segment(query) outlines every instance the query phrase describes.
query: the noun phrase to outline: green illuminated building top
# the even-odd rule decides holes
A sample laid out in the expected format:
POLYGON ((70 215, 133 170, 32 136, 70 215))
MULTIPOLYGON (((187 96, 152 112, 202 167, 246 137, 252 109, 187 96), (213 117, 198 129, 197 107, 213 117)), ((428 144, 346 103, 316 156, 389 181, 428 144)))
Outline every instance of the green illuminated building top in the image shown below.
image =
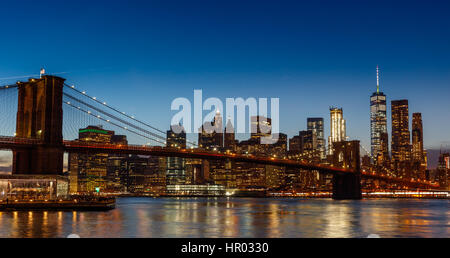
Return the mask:
POLYGON ((97 129, 81 129, 80 128, 79 133, 93 133, 108 134, 108 131, 97 129))

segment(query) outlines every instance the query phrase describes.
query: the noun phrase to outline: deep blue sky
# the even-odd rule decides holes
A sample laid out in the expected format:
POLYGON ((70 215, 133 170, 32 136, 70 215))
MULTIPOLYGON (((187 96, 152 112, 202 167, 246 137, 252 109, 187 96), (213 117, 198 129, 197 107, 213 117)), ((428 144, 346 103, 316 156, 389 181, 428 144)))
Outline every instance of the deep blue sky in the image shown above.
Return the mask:
POLYGON ((306 128, 306 117, 326 117, 326 135, 329 136, 329 106, 343 107, 350 137, 361 139, 365 146, 369 147, 369 97, 376 88, 375 68, 378 63, 382 70, 381 88, 388 96, 389 100, 405 98, 410 100, 410 112, 423 112, 426 148, 450 145, 450 5, 448 1, 300 1, 85 1, 2 1, 0 20, 0 85, 14 80, 9 77, 37 74, 43 65, 49 73, 69 72, 60 75, 91 94, 162 129, 168 129, 173 112, 169 110, 171 102, 176 97, 193 98, 193 89, 203 89, 204 97, 280 97, 281 130, 291 136, 306 128))

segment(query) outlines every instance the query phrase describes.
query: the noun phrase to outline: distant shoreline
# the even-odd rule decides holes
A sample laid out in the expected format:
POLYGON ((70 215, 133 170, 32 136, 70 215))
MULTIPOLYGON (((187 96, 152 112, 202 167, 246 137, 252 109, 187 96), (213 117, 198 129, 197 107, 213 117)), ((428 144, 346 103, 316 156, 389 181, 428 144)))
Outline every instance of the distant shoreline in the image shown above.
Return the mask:
MULTIPOLYGON (((302 196, 218 196, 196 195, 167 195, 161 196, 139 195, 114 195, 115 197, 120 198, 152 198, 159 199, 182 198, 206 198, 204 199, 213 198, 221 198, 226 199, 230 198, 243 199, 249 198, 268 199, 287 199, 285 198, 292 199, 332 199, 332 196, 325 196, 321 197, 317 196, 308 196, 310 197, 302 196)), ((372 196, 368 197, 366 196, 361 200, 368 199, 434 199, 439 200, 446 199, 450 200, 450 197, 423 197, 401 196, 372 196)))

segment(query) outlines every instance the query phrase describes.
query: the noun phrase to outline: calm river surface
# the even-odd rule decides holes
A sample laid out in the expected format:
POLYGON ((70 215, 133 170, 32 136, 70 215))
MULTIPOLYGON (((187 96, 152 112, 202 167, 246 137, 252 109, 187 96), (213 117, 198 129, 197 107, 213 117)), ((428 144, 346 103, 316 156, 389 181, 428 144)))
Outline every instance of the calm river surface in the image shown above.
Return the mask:
POLYGON ((325 199, 288 199, 224 198, 118 198, 116 209, 108 212, 45 212, 41 211, 27 212, 0 212, 0 237, 65 237, 73 233, 85 237, 233 237, 261 237, 277 238, 292 237, 296 238, 305 237, 319 238, 324 237, 366 237, 370 234, 377 234, 383 237, 450 237, 450 213, 448 200, 420 200, 376 199, 357 201, 336 201, 325 199))

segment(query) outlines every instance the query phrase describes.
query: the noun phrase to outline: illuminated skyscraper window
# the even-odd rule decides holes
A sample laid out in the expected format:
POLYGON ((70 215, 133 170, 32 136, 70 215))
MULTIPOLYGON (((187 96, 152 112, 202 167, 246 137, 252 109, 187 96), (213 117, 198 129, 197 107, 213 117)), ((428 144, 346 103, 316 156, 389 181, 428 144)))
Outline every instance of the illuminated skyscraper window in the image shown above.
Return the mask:
POLYGON ((308 131, 312 131, 316 136, 317 144, 316 148, 319 153, 320 153, 320 158, 325 160, 326 156, 326 146, 324 132, 324 119, 322 118, 308 118, 307 121, 307 129, 308 131))
POLYGON ((331 134, 329 138, 329 154, 332 155, 333 153, 333 143, 338 142, 345 141, 346 139, 346 122, 343 117, 343 109, 341 108, 336 108, 332 107, 331 109, 330 107, 330 114, 331 118, 330 120, 331 130, 331 134))
POLYGON ((391 105, 392 111, 392 144, 391 148, 393 165, 397 169, 400 162, 411 161, 411 146, 410 142, 409 119, 409 115, 408 100, 394 100, 391 105))

